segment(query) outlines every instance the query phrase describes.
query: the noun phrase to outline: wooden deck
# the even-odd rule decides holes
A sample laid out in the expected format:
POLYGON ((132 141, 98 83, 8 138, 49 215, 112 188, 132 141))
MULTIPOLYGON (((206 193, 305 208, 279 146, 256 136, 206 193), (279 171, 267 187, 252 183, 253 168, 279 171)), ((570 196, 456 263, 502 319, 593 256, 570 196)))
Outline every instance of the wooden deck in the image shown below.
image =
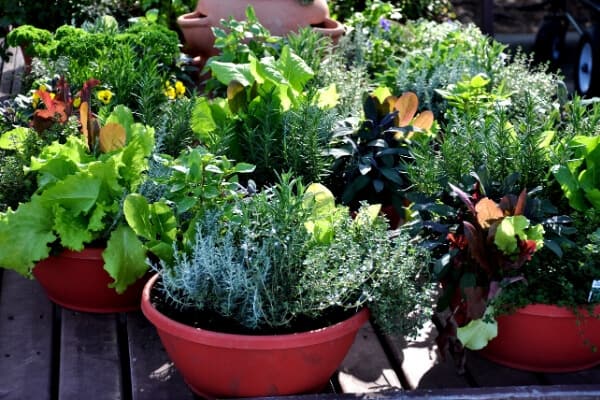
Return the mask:
MULTIPOLYGON (((154 329, 140 312, 98 315, 70 311, 51 303, 36 281, 24 279, 13 272, 0 269, 0 400, 188 400, 196 399, 169 360, 154 329)), ((431 327, 425 328, 418 339, 411 341, 379 335, 368 323, 359 333, 350 352, 334 376, 326 393, 300 396, 303 400, 337 398, 426 399, 600 399, 600 367, 576 373, 562 374, 537 374, 501 367, 474 354, 469 354, 465 375, 458 375, 450 360, 442 361, 432 343, 435 333, 431 327)), ((19 74, 22 70, 22 58, 18 57, 2 65, 0 100, 13 95, 19 91, 19 74)))
MULTIPOLYGON (((196 399, 169 360, 154 329, 140 312, 100 315, 70 311, 51 303, 37 282, 25 279, 10 271, 0 271, 0 397, 4 400, 78 400, 84 398, 91 400, 129 400, 196 399)), ((535 374, 501 367, 474 354, 469 354, 466 375, 458 375, 451 361, 441 361, 431 340, 433 332, 428 327, 416 341, 406 342, 402 339, 381 336, 368 324, 361 329, 350 352, 334 376, 326 393, 302 396, 302 398, 380 398, 409 399, 413 398, 446 399, 466 398, 479 399, 525 398, 534 399, 600 399, 600 367, 577 373, 561 374, 535 374)))

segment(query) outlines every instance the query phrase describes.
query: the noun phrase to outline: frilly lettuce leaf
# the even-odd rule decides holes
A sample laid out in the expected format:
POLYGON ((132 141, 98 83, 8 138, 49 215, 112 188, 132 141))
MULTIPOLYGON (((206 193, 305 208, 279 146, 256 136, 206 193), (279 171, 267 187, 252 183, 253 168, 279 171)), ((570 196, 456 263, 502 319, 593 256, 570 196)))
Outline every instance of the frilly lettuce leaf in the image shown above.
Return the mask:
POLYGON ((527 240, 534 240, 536 243, 536 249, 543 247, 543 239, 544 229, 540 224, 530 227, 530 223, 528 219, 520 214, 516 216, 510 216, 503 218, 496 231, 494 239, 494 242, 499 249, 504 253, 508 255, 518 253, 518 247, 517 238, 522 241, 527 240))
POLYGON ((25 127, 18 127, 8 131, 1 135, 0 136, 0 149, 11 150, 15 150, 19 152, 22 152, 24 148, 24 144, 27 139, 34 132, 30 129, 25 127))
POLYGON ((21 204, 16 211, 9 210, 4 214, 0 216, 0 253, 0 266, 12 269, 25 276, 29 276, 34 263, 47 257, 50 251, 48 244, 54 241, 57 237, 52 233, 53 219, 53 211, 45 207, 37 196, 33 196, 30 202, 21 204), (5 251, 8 247, 11 251, 5 251))
POLYGON ((340 95, 337 90, 335 83, 334 83, 324 88, 319 89, 317 93, 317 103, 318 107, 325 109, 330 109, 335 107, 339 102, 340 95))
POLYGON ((472 350, 481 350, 487 345, 489 341, 496 337, 498 333, 498 326, 497 321, 493 318, 489 323, 488 321, 493 313, 493 307, 488 306, 482 318, 473 320, 463 327, 459 327, 457 330, 457 336, 465 348, 472 350))
POLYGON ((85 243, 90 243, 93 239, 92 233, 88 230, 88 218, 78 214, 75 214, 64 208, 57 205, 54 207, 55 217, 54 230, 60 239, 61 245, 75 251, 83 251, 85 243))

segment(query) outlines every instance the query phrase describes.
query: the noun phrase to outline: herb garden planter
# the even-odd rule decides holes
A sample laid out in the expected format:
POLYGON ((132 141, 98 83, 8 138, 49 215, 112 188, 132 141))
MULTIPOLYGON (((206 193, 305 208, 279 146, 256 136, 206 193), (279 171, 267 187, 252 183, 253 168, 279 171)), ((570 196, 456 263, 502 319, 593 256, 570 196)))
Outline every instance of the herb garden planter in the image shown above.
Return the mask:
POLYGON ((600 353, 592 349, 600 347, 600 306, 596 306, 594 310, 596 317, 592 316, 584 309, 580 309, 580 315, 575 315, 570 309, 550 305, 536 304, 524 307, 511 314, 498 317, 498 336, 492 340, 488 344, 481 352, 483 356, 500 364, 510 367, 529 371, 558 373, 575 371, 589 368, 600 364, 600 353))
POLYGON ((196 394, 210 398, 221 397, 237 397, 281 395, 319 391, 324 387, 345 356, 353 342, 359 328, 368 320, 369 314, 366 308, 346 320, 325 328, 306 332, 280 335, 244 335, 220 333, 191 327, 172 320, 157 310, 151 300, 151 292, 159 276, 156 275, 149 280, 144 289, 142 297, 142 311, 149 321, 155 325, 165 349, 187 383, 196 394))
POLYGON ((52 301, 66 308, 78 311, 104 313, 133 311, 139 309, 139 301, 144 284, 146 280, 142 278, 126 289, 124 293, 119 294, 112 288, 107 287, 113 280, 104 269, 104 262, 102 256, 103 248, 89 248, 79 252, 65 250, 58 255, 49 257, 37 263, 33 270, 33 274, 40 283, 52 301))
POLYGON ((282 36, 301 27, 312 26, 314 30, 337 40, 344 32, 344 28, 342 24, 330 18, 326 0, 317 0, 305 5, 296 0, 280 0, 276 2, 272 0, 199 0, 195 11, 179 16, 177 22, 183 34, 186 46, 185 51, 192 56, 199 56, 203 60, 219 52, 213 46, 215 38, 211 28, 220 26, 220 21, 232 17, 237 20, 246 20, 245 12, 248 6, 252 6, 258 19, 273 35, 282 36))

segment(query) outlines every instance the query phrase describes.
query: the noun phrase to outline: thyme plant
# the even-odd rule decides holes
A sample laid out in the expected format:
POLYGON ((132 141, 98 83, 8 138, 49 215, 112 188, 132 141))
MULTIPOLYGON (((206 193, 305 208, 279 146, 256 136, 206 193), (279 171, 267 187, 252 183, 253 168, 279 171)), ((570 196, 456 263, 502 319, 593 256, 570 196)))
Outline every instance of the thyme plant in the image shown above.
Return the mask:
POLYGON ((308 188, 284 174, 277 185, 236 202, 232 214, 217 210, 206 213, 198 219, 195 239, 187 248, 177 247, 173 263, 161 263, 164 292, 169 302, 179 308, 211 312, 233 319, 242 326, 257 331, 286 328, 301 320, 321 318, 335 310, 355 310, 363 306, 370 307, 376 321, 384 330, 405 333, 413 332, 428 318, 431 298, 426 254, 413 245, 405 233, 393 238, 384 220, 366 213, 360 214, 354 222, 345 207, 333 205, 333 195, 327 191, 312 192, 314 185, 308 188))

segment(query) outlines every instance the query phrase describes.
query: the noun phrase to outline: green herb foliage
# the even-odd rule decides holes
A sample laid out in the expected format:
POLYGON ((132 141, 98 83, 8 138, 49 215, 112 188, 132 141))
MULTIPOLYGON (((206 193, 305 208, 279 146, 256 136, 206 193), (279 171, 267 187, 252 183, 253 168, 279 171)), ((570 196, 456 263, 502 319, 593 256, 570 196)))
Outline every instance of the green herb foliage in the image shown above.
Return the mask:
POLYGON ((121 204, 126 194, 135 191, 143 179, 143 174, 147 167, 147 159, 154 145, 153 129, 134 122, 131 112, 123 107, 118 107, 108 120, 121 126, 127 136, 124 146, 102 154, 98 149, 89 149, 86 139, 76 136, 69 136, 64 144, 55 142, 44 148, 37 157, 32 158, 29 170, 37 175, 37 190, 28 203, 21 203, 16 210, 10 210, 0 215, 0 265, 28 276, 35 262, 45 258, 50 254, 51 248, 66 248, 79 251, 89 244, 107 245, 103 255, 106 270, 115 280, 113 286, 119 293, 146 272, 144 249, 134 233, 122 220, 121 204))
MULTIPOLYGON (((371 307, 377 321, 390 330, 397 315, 410 315, 415 318, 405 318, 397 328, 403 332, 410 332, 423 321, 427 311, 415 307, 431 294, 420 284, 428 275, 421 268, 423 254, 409 244, 405 235, 390 241, 386 222, 361 215, 354 223, 347 212, 327 212, 326 217, 317 208, 321 201, 306 197, 304 186, 284 175, 278 185, 235 203, 235 219, 218 212, 205 213, 198 221, 195 238, 188 251, 181 247, 177 249, 174 264, 162 263, 162 276, 166 294, 173 304, 200 310, 210 310, 235 320, 245 326, 256 330, 287 325, 300 316, 317 317, 332 309, 356 309, 364 305, 371 307), (325 217, 333 234, 318 239, 307 227, 307 223, 321 221, 325 217)), ((326 197, 333 203, 333 196, 329 193, 326 197)))

